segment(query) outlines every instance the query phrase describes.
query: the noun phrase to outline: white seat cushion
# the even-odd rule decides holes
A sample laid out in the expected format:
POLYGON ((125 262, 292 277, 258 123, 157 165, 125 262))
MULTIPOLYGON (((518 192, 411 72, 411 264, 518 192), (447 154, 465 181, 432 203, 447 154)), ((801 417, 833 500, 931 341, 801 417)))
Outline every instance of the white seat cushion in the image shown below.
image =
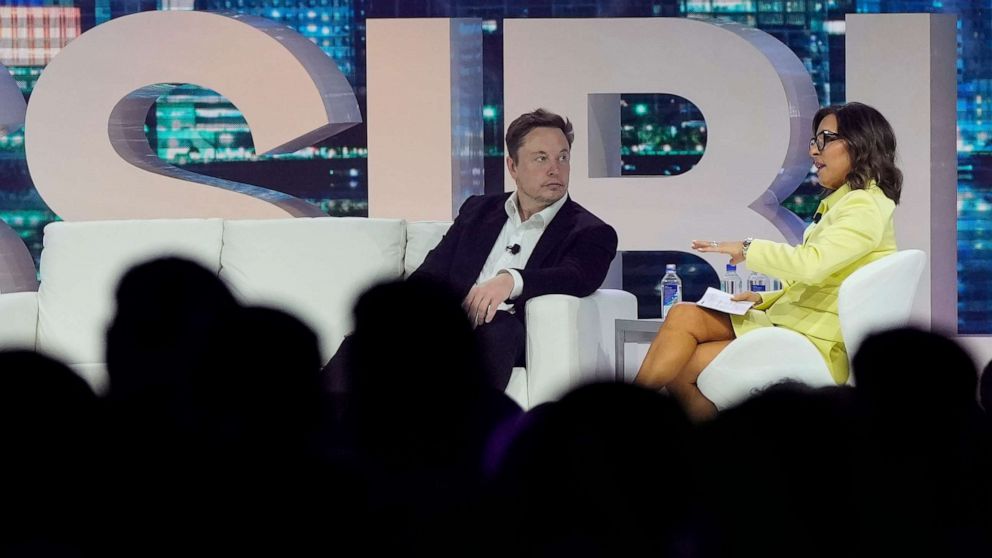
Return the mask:
POLYGON ((736 339, 717 355, 698 377, 697 385, 702 394, 720 410, 734 406, 775 384, 789 380, 815 387, 823 387, 836 385, 823 358, 815 346, 799 333, 782 327, 765 327, 752 330, 736 339))
POLYGON ((405 276, 408 276, 422 264, 427 255, 440 241, 451 225, 451 222, 441 221, 422 221, 420 222, 412 222, 407 224, 407 241, 404 268, 405 276))
POLYGON ((513 367, 511 374, 505 393, 523 409, 530 409, 528 393, 527 372, 525 368, 521 367, 513 367))
POLYGON ((170 219, 162 220, 67 222, 52 223, 45 228, 41 266, 41 282, 38 295, 38 350, 60 359, 69 364, 105 362, 105 335, 107 327, 115 311, 114 296, 121 275, 136 264, 163 256, 180 256, 200 263, 215 273, 219 271, 222 221, 218 219, 170 219))
POLYGON ((243 303, 275 307, 295 315, 318 333, 324 361, 333 355, 344 336, 353 329, 352 310, 358 296, 377 282, 396 279, 402 277, 405 242, 405 225, 401 220, 326 217, 273 220, 230 220, 225 222, 220 274, 243 303))
POLYGON ((105 363, 76 363, 70 365, 70 368, 78 375, 88 382, 92 390, 99 395, 103 395, 107 393, 109 389, 109 377, 105 363))

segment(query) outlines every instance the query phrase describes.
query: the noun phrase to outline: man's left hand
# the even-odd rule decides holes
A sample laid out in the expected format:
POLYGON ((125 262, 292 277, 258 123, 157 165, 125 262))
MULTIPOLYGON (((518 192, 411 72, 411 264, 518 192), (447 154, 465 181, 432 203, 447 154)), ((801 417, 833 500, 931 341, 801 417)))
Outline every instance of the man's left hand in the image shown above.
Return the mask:
POLYGON ((473 328, 492 321, 499 305, 508 299, 512 291, 514 284, 513 277, 508 273, 499 273, 493 278, 473 286, 463 302, 463 306, 473 324, 473 328))

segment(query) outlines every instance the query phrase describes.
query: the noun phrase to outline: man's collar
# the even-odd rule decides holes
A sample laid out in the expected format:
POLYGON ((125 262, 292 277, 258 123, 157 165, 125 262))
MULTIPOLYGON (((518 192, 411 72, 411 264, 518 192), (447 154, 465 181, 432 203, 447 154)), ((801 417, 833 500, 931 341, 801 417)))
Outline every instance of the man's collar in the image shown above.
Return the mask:
MULTIPOLYGON (((531 219, 537 219, 537 221, 542 227, 546 227, 554 218, 569 198, 567 191, 562 198, 544 209, 531 216, 531 219)), ((521 223, 518 205, 518 196, 515 190, 507 199, 505 203, 505 209, 509 217, 516 223, 521 223)))

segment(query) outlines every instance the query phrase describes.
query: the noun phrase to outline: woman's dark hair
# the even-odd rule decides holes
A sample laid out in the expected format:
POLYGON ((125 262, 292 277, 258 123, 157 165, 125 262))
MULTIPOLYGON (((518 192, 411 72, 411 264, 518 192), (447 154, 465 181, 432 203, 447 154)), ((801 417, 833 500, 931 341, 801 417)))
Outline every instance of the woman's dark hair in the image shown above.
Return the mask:
POLYGON ((819 110, 814 117, 812 127, 815 135, 819 125, 826 116, 833 114, 837 120, 837 133, 846 142, 852 165, 852 169, 846 178, 851 189, 865 189, 873 179, 887 197, 898 203, 900 199, 902 183, 902 172, 895 166, 896 139, 892 127, 884 117, 873 107, 857 102, 825 107, 819 110))

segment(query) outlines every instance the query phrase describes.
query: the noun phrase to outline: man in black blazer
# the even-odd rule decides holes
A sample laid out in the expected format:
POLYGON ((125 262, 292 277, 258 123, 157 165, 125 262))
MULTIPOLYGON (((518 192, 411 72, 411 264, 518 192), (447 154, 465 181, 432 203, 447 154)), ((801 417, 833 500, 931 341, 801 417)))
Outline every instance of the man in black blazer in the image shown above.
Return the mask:
POLYGON ((476 328, 491 385, 501 390, 506 388, 513 366, 522 363, 525 345, 524 308, 528 299, 547 294, 564 294, 582 297, 592 294, 603 282, 617 247, 616 230, 567 197, 572 139, 572 124, 558 115, 539 109, 518 117, 507 129, 507 168, 517 185, 516 192, 472 197, 463 204, 455 221, 442 240, 410 277, 427 277, 447 283, 463 298, 463 306, 476 328))

